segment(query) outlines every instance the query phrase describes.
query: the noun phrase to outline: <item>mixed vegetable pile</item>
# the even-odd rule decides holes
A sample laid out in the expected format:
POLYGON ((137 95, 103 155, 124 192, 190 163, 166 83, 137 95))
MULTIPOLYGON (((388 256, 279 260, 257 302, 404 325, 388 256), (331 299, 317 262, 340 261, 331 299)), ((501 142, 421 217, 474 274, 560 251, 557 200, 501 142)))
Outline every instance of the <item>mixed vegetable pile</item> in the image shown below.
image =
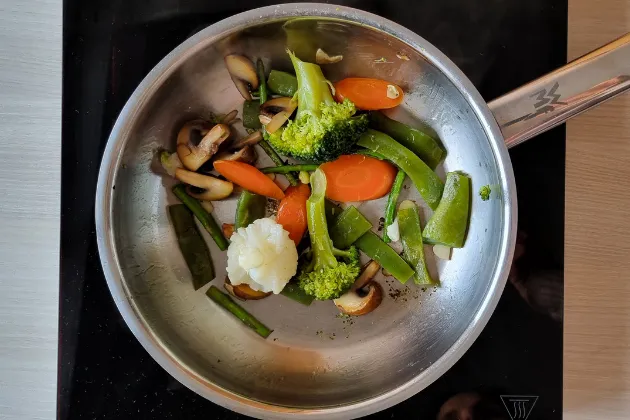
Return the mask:
MULTIPOLYGON (((438 285, 427 269, 424 246, 429 243, 438 257, 449 260, 452 249, 464 246, 470 212, 471 180, 465 173, 449 172, 444 183, 434 171, 447 155, 439 141, 422 131, 391 119, 379 111, 401 105, 404 91, 395 84, 376 79, 348 78, 333 84, 326 79, 319 65, 300 60, 294 53, 288 52, 296 75, 272 69, 267 75, 261 59, 255 65, 248 57, 233 54, 225 57, 225 64, 237 88, 245 100, 240 120, 237 110, 212 121, 194 121, 184 124, 177 135, 175 152, 161 151, 159 157, 166 172, 181 182, 172 191, 182 204, 169 206, 169 212, 182 254, 191 272, 194 289, 202 288, 216 277, 210 252, 194 221, 195 217, 209 233, 219 249, 227 252, 227 277, 223 283, 228 295, 212 285, 207 292, 208 297, 233 314, 262 337, 267 337, 272 331, 232 299, 256 300, 278 293, 308 306, 315 300, 332 300, 344 314, 365 315, 379 306, 385 294, 374 278, 380 269, 404 283, 411 279, 418 285, 438 285), (356 203, 387 196, 382 238, 372 230, 373 225, 357 208, 356 203), (212 202, 225 199, 238 190, 240 194, 234 219, 220 226, 212 215, 212 202), (433 212, 423 229, 417 204, 409 200, 397 202, 407 176, 433 212), (257 168, 257 146, 270 157, 276 166, 257 168), (241 122, 250 135, 233 140, 233 125, 241 122), (268 216, 268 200, 278 201, 276 215, 268 216), (402 254, 390 246, 390 242, 401 242, 402 254), (364 267, 360 263, 361 252, 371 259, 364 267), (288 185, 279 181, 283 175, 288 185)), ((341 61, 341 56, 330 57, 319 49, 316 60, 328 63, 341 61)), ((489 187, 483 193, 485 200, 490 192, 489 187)))

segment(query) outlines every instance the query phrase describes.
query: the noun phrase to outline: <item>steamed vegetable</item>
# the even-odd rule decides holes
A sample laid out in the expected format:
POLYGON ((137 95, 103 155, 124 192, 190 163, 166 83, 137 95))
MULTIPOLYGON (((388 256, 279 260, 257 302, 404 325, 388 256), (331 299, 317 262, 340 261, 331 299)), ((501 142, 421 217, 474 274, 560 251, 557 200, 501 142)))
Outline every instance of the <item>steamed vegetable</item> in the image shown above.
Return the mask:
POLYGON ((281 225, 269 218, 257 219, 245 228, 240 228, 231 236, 231 243, 227 252, 227 272, 232 285, 247 284, 254 290, 279 294, 283 288, 296 273, 298 256, 295 244, 281 225))
POLYGON ((267 80, 267 85, 270 91, 278 95, 289 97, 293 97, 297 91, 298 87, 298 82, 295 76, 285 72, 275 70, 271 70, 271 71, 267 80))
POLYGON ((372 228, 372 224, 353 206, 349 206, 336 218, 330 229, 329 233, 335 247, 344 249, 350 247, 355 241, 372 228))
POLYGON ((307 306, 311 304, 314 299, 314 297, 305 293, 304 290, 302 290, 297 282, 289 282, 283 289, 281 293, 284 296, 296 301, 297 302, 307 306))
POLYGON ((327 300, 337 298, 352 286, 360 271, 358 251, 353 247, 345 251, 334 248, 328 232, 325 207, 326 177, 323 171, 317 169, 311 177, 312 194, 307 201, 307 215, 312 257, 310 261, 302 263, 298 277, 299 286, 308 294, 320 300, 327 300))
POLYGON ((358 145, 359 145, 382 155, 396 165, 408 175, 425 201, 432 209, 436 209, 441 198, 444 185, 440 179, 420 158, 386 134, 370 129, 359 138, 358 145))
POLYGON ((325 173, 328 185, 326 192, 326 197, 333 200, 343 202, 353 202, 377 199, 384 196, 391 190, 396 174, 396 168, 388 162, 379 160, 370 157, 354 154, 356 155, 343 155, 333 161, 322 164, 320 168, 325 173))
POLYGON ((229 242, 224 236, 221 228, 217 223, 211 214, 207 212, 197 199, 194 198, 187 194, 186 190, 186 186, 182 184, 177 184, 172 190, 175 195, 189 208, 209 233, 221 251, 228 249, 229 242))
POLYGON ((285 192, 285 196, 281 201, 278 208, 277 217, 277 222, 289 233, 289 237, 294 241, 296 245, 300 242, 307 228, 306 202, 310 194, 310 189, 308 185, 301 183, 298 187, 289 186, 285 192))
POLYGON ((383 242, 388 243, 393 239, 389 237, 388 231, 389 227, 391 226, 394 220, 395 211, 397 203, 398 198, 400 194, 404 180, 406 176, 402 170, 398 170, 398 172, 395 179, 389 195, 385 211, 385 219, 383 227, 383 242))
POLYGON ((491 188, 489 185, 485 185, 481 187, 479 191, 479 194, 482 200, 485 201, 489 200, 491 192, 491 188))
MULTIPOLYGON (((261 140, 259 144, 264 151, 269 156, 276 166, 280 167, 281 166, 286 166, 286 164, 271 145, 265 140, 261 140)), ((297 186, 299 183, 298 179, 292 174, 288 172, 284 175, 292 186, 297 186)), ((268 139, 269 136, 266 132, 265 135, 268 139)))
POLYGON ((194 289, 197 290, 213 280, 215 276, 214 268, 210 253, 204 240, 199 232, 195 223, 193 215, 189 209, 182 204, 168 206, 169 214, 175 231, 180 249, 192 276, 194 289))
POLYGON ((260 109, 260 102, 257 100, 248 100, 243 102, 242 118, 243 126, 246 128, 256 130, 260 129, 262 126, 259 119, 260 109))
POLYGON ((271 330, 234 301, 231 297, 224 293, 214 286, 211 286, 206 293, 209 298, 222 307, 231 313, 239 319, 246 325, 252 329, 258 334, 264 338, 267 338, 273 331, 271 330))
POLYGON ((298 101, 298 108, 295 120, 289 122, 287 126, 269 135, 268 140, 280 153, 309 161, 320 162, 332 160, 345 153, 349 153, 361 133, 367 128, 368 119, 366 115, 355 116, 356 109, 353 103, 347 100, 342 103, 336 103, 331 94, 327 81, 318 65, 301 61, 293 53, 289 53, 297 75, 298 85, 297 97, 298 101))
POLYGON ((246 190, 244 190, 239 198, 237 205, 234 229, 237 230, 242 227, 246 227, 256 220, 265 217, 267 200, 264 196, 252 193, 246 190))
POLYGON ((382 132, 390 136, 420 157, 431 169, 435 169, 438 164, 444 159, 445 153, 438 142, 427 134, 419 130, 389 118, 380 112, 372 112, 370 115, 370 127, 382 132))
POLYGON ((358 109, 365 110, 376 110, 392 108, 398 106, 403 100, 404 94, 402 89, 398 86, 384 80, 369 78, 347 78, 340 81, 335 84, 335 96, 338 101, 342 102, 346 99, 350 100, 358 109))
POLYGON ((402 283, 405 283, 414 274, 414 270, 397 254, 395 250, 385 243, 373 232, 369 231, 359 238, 355 243, 358 248, 372 259, 376 261, 388 272, 402 283))
POLYGON ((411 200, 406 200, 401 203, 398 212, 398 220, 402 245, 403 245, 403 259, 413 267, 415 271, 413 278, 415 283, 423 285, 430 284, 435 284, 428 271, 425 259, 420 221, 418 210, 415 204, 411 200))
POLYGON ((443 195, 439 205, 427 223, 423 233, 423 239, 430 244, 439 244, 448 246, 454 248, 461 248, 464 244, 469 218, 470 202, 471 198, 470 193, 470 178, 466 175, 459 172, 448 172, 443 195))
POLYGON ((242 162, 228 161, 214 161, 214 169, 229 180, 254 193, 280 200, 284 197, 284 193, 274 182, 253 166, 242 162))
POLYGON ((175 177, 175 173, 178 168, 183 168, 183 165, 178 156, 177 153, 172 153, 165 150, 161 150, 159 154, 160 163, 163 168, 171 177, 175 177))
POLYGON ((295 165, 287 165, 272 167, 261 168, 260 171, 266 174, 269 173, 279 173, 286 174, 292 172, 313 171, 319 167, 319 165, 313 164, 297 164, 295 165))

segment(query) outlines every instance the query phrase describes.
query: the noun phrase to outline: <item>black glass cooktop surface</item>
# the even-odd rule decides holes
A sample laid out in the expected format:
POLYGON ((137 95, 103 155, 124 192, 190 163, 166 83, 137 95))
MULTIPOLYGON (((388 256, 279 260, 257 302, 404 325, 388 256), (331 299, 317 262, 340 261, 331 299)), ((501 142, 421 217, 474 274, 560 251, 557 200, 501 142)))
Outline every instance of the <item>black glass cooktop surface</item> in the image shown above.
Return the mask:
MULTIPOLYGON (((65 0, 64 13, 63 146, 61 271, 60 300, 59 419, 246 419, 200 397, 178 383, 150 358, 123 322, 108 291, 99 260, 95 237, 94 200, 99 164, 112 124, 133 90, 156 63, 187 37, 212 23, 236 13, 275 2, 236 0, 225 3, 202 0, 65 0)), ((562 419, 562 333, 565 127, 559 127, 510 151, 516 177, 519 206, 519 236, 516 259, 509 282, 495 312, 478 340, 453 368, 420 394, 369 419, 434 419, 443 405, 454 412, 443 419, 562 419)), ((365 1, 351 0, 336 2, 376 13, 406 26, 437 46, 462 69, 488 101, 565 63, 567 0, 517 0, 365 1)))

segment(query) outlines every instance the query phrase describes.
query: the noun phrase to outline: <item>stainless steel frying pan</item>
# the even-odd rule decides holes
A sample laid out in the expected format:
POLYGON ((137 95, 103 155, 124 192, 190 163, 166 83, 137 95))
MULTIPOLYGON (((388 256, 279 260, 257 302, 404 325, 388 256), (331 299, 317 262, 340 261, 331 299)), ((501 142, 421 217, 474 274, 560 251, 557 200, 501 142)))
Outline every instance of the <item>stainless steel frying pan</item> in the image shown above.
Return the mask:
MULTIPOLYGON (((630 36, 624 37, 487 105, 461 71, 447 57, 418 35, 381 17, 349 8, 323 4, 288 4, 249 11, 214 24, 181 44, 150 72, 125 105, 112 131, 101 165, 96 203, 96 220, 99 250, 106 279, 120 312, 142 345, 177 380, 204 397, 233 410, 260 418, 354 418, 387 408, 419 392, 450 368, 471 345, 487 322, 503 290, 510 265, 516 235, 517 211, 514 177, 507 149, 630 87, 630 36), (340 319, 332 302, 318 302, 307 308, 278 295, 243 305, 276 331, 267 341, 260 338, 206 298, 203 291, 195 292, 166 216, 166 205, 174 201, 169 192, 172 181, 157 174, 152 166, 153 152, 160 147, 173 148, 176 130, 187 120, 239 108, 242 101, 224 67, 223 56, 235 52, 264 59, 268 68, 290 69, 285 50, 288 40, 282 24, 296 17, 309 18, 292 25, 327 52, 345 55, 341 63, 325 67, 325 72, 332 81, 348 75, 384 78, 405 87, 406 101, 393 117, 408 122, 423 123, 438 134, 448 150, 444 170, 463 170, 472 176, 474 192, 487 183, 495 186, 496 198, 484 203, 474 193, 468 241, 448 262, 432 262, 443 286, 425 291, 381 278, 386 291, 399 298, 387 297, 376 311, 351 321, 340 319)), ((217 203, 215 216, 224 223, 234 219, 235 199, 217 203)), ((383 199, 363 204, 361 211, 375 220, 383 213, 383 199)), ((224 278, 225 255, 211 247, 220 282, 224 278)), ((420 199, 411 187, 402 198, 420 199)))

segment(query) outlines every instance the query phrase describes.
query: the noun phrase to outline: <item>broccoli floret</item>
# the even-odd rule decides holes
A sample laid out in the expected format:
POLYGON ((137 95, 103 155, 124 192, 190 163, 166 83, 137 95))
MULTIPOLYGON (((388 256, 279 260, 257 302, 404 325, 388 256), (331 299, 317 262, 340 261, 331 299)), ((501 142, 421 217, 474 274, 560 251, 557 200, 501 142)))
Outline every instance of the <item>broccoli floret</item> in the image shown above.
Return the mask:
POLYGON ((489 185, 484 185, 486 186, 482 186, 479 191, 479 194, 482 200, 485 201, 489 200, 491 192, 491 189, 489 185))
POLYGON ((342 154, 348 153, 358 140, 359 136, 367 129, 369 120, 367 114, 355 116, 356 108, 352 102, 346 99, 342 104, 334 101, 327 81, 318 65, 301 61, 293 53, 289 52, 298 80, 298 89, 297 94, 298 108, 295 120, 289 122, 285 128, 278 130, 267 136, 268 140, 278 152, 304 160, 319 162, 334 160, 342 154))
POLYGON ((344 293, 354 282, 360 272, 359 254, 356 248, 352 247, 346 251, 335 249, 329 236, 325 212, 325 201, 326 179, 325 174, 318 168, 311 177, 312 194, 307 201, 307 219, 311 244, 311 252, 312 256, 310 262, 301 265, 298 276, 298 284, 303 291, 319 300, 335 299, 344 293))

